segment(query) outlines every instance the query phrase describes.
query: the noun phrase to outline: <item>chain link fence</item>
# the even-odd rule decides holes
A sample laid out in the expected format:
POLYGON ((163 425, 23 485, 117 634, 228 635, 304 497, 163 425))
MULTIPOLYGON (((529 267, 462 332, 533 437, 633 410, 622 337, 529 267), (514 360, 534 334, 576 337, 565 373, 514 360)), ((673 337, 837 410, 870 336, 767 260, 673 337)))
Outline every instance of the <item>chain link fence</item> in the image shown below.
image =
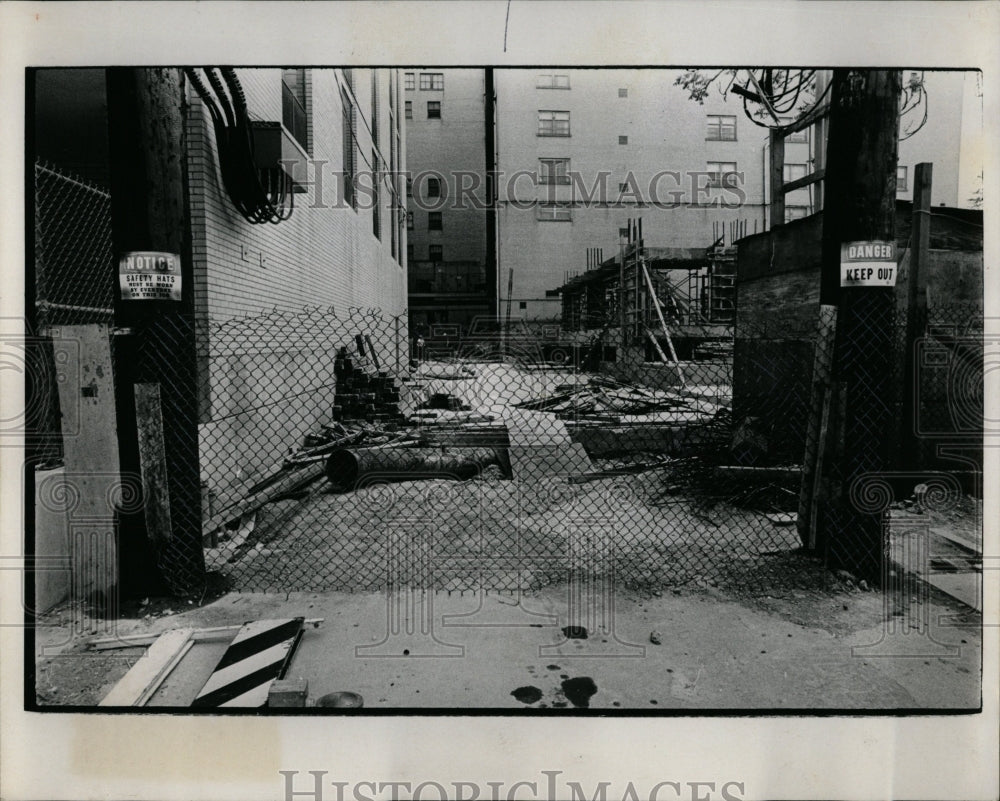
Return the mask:
POLYGON ((25 356, 32 400, 27 406, 26 441, 29 459, 39 466, 58 466, 63 456, 56 368, 51 338, 58 338, 60 326, 94 323, 109 323, 113 320, 114 274, 112 248, 110 195, 103 189, 49 165, 36 163, 34 167, 34 228, 35 332, 25 340, 25 356))
POLYGON ((758 593, 789 584, 806 588, 828 580, 818 560, 804 554, 794 525, 800 481, 799 460, 784 428, 807 409, 808 393, 772 398, 770 412, 787 425, 773 424, 771 438, 746 423, 754 398, 734 398, 733 350, 715 347, 705 359, 671 363, 637 361, 625 367, 594 359, 547 320, 498 331, 490 321, 450 335, 447 351, 409 337, 407 320, 374 313, 337 316, 326 309, 293 314, 279 313, 207 326, 200 386, 199 462, 201 519, 206 567, 240 590, 378 590, 413 583, 443 591, 527 591, 566 580, 583 566, 614 577, 617 586, 649 589, 694 583, 758 593))
POLYGON ((106 190, 45 164, 35 163, 34 168, 35 193, 35 278, 37 320, 40 327, 93 323, 111 323, 116 275, 113 264, 110 194, 106 190))

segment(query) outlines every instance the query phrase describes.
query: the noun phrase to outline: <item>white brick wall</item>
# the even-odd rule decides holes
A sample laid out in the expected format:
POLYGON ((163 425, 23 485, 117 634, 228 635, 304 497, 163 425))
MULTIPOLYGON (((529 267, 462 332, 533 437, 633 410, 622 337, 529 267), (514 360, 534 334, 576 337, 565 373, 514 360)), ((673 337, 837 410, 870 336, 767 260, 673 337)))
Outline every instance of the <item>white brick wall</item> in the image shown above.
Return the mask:
MULTIPOLYGON (((398 371, 407 359, 405 229, 393 258, 389 190, 382 189, 381 241, 373 235, 371 203, 353 210, 341 202, 339 174, 343 168, 341 87, 346 82, 341 70, 317 69, 309 72, 310 157, 322 172, 322 190, 313 185, 306 194, 296 194, 292 218, 277 224, 251 224, 238 213, 222 186, 214 132, 208 112, 193 89, 189 92, 188 159, 196 312, 208 336, 199 346, 203 379, 199 433, 203 479, 217 496, 217 510, 273 470, 290 448, 301 446, 302 436, 328 418, 333 397, 333 359, 337 346, 346 345, 354 353, 353 332, 369 333, 385 367, 398 371), (231 319, 258 316, 267 311, 274 323, 235 322, 220 329, 212 324, 231 319), (379 309, 381 322, 365 323, 354 309, 379 309), (297 324, 295 315, 307 308, 328 310, 323 314, 303 314, 297 324), (400 362, 396 363, 398 337, 400 362)), ((389 169, 392 116, 389 103, 390 70, 355 69, 356 128, 356 165, 366 170, 372 159, 372 78, 376 81, 379 98, 379 138, 385 171, 389 169)), ((252 120, 282 121, 281 70, 277 69, 242 69, 237 71, 252 120)), ((402 137, 396 168, 405 170, 405 141, 402 137)), ((402 113, 394 116, 401 127, 402 113)))

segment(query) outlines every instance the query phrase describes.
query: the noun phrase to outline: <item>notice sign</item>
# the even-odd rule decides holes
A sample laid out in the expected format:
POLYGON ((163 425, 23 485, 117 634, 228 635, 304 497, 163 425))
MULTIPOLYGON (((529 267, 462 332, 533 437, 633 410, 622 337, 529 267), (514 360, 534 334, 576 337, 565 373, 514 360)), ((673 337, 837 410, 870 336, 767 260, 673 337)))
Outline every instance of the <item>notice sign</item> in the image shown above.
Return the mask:
POLYGON ((890 287, 895 286, 897 270, 895 243, 883 241, 858 241, 841 244, 841 287, 867 286, 890 287))
POLYGON ((121 299, 126 300, 159 300, 182 301, 182 287, 179 255, 165 252, 130 252, 123 255, 119 264, 121 299))

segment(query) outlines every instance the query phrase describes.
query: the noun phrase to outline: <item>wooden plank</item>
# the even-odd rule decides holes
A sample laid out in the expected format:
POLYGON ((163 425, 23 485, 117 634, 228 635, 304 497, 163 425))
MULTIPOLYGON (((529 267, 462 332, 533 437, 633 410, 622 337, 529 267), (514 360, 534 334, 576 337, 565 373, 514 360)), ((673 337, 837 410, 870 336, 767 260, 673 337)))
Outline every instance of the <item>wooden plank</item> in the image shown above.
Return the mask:
POLYGON ((651 277, 646 267, 645 262, 640 262, 644 277, 662 329, 664 334, 677 371, 681 386, 686 387, 685 377, 676 353, 669 330, 662 313, 661 305, 655 291, 651 277))
POLYGON ((160 398, 160 383, 136 383, 134 387, 140 468, 143 488, 143 506, 148 537, 156 550, 163 549, 172 538, 169 489, 160 398))
POLYGON ((770 133, 770 172, 769 177, 770 199, 770 229, 776 229, 784 224, 785 206, 783 187, 784 149, 785 145, 784 134, 772 129, 770 133))
POLYGON ((817 495, 818 476, 822 475, 831 399, 831 378, 836 330, 837 308, 831 305, 820 305, 814 356, 809 417, 807 421, 797 528, 803 546, 812 549, 816 547, 816 516, 815 499, 817 495))
MULTIPOLYGON (((124 635, 117 637, 100 638, 90 641, 89 646, 96 650, 104 650, 116 648, 133 647, 152 644, 165 632, 155 634, 124 635)), ((236 625, 213 627, 198 629, 192 629, 190 639, 194 642, 202 642, 224 641, 233 637, 245 624, 236 624, 236 625)), ((304 619, 304 626, 319 627, 325 620, 324 618, 304 619)))
POLYGON ((286 476, 271 484, 264 490, 232 504, 215 515, 203 525, 203 534, 207 536, 225 524, 250 512, 255 511, 276 498, 301 489, 325 475, 325 460, 306 464, 299 469, 288 472, 286 476))
POLYGON ((145 655, 138 660, 97 706, 136 706, 151 687, 155 689, 166 675, 179 661, 179 654, 186 649, 193 629, 183 628, 169 631, 160 636, 150 647, 145 655))
POLYGON ((782 191, 786 194, 822 180, 825 178, 825 170, 819 169, 801 178, 782 184, 782 191))
POLYGON ((375 368, 377 371, 381 370, 380 360, 374 347, 370 335, 365 334, 364 339, 366 344, 375 368))
POLYGON ((145 706, 148 702, 171 673, 184 658, 194 645, 195 643, 189 639, 166 665, 153 682, 145 689, 136 702, 135 706, 145 706))
MULTIPOLYGON (((828 104, 781 128, 781 132, 785 136, 796 133, 809 127, 815 124, 829 115, 829 106, 828 104)), ((821 91, 817 85, 817 93, 818 95, 821 91)), ((819 150, 823 150, 820 146, 819 150)))

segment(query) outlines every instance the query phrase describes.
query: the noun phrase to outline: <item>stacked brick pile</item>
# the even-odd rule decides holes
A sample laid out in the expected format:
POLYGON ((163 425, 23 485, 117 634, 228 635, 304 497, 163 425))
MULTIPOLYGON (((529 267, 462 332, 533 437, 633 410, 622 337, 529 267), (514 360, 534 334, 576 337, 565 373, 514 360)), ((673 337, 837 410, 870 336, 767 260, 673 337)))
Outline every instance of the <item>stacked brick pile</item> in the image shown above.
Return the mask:
POLYGON ((334 370, 336 386, 332 415, 334 421, 365 421, 370 423, 383 424, 404 419, 399 409, 400 391, 395 379, 385 370, 367 369, 363 364, 367 359, 357 359, 348 354, 346 347, 341 347, 335 359, 334 370))

